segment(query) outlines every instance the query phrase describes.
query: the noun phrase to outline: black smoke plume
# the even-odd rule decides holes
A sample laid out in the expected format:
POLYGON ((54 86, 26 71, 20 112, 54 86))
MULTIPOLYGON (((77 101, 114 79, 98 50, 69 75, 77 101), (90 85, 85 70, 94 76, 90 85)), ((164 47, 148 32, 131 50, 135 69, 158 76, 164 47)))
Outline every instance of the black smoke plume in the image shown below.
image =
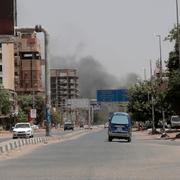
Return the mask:
POLYGON ((65 57, 52 57, 50 62, 51 66, 51 68, 70 69, 77 69, 78 74, 79 78, 79 82, 80 96, 86 98, 96 98, 96 90, 101 89, 110 89, 119 87, 120 85, 117 78, 106 71, 102 64, 101 64, 91 56, 84 57, 79 60, 76 60, 76 56, 67 56, 65 57))

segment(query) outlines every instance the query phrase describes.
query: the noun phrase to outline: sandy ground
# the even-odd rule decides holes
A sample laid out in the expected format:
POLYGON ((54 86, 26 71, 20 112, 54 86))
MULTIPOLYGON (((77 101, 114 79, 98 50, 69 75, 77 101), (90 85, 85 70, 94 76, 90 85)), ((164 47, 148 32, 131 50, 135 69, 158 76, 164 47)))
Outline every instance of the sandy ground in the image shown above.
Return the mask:
MULTIPOLYGON (((138 135, 138 138, 143 139, 161 139, 162 137, 161 138, 162 134, 161 133, 157 134, 153 134, 151 133, 151 129, 147 130, 136 131, 135 129, 133 133, 138 135)), ((177 139, 177 140, 180 138, 176 138, 176 135, 180 133, 180 132, 179 130, 175 131, 177 130, 173 130, 171 131, 167 131, 166 134, 167 136, 163 138, 166 139, 164 138, 169 139, 177 139)), ((160 131, 159 129, 158 131, 160 131)))

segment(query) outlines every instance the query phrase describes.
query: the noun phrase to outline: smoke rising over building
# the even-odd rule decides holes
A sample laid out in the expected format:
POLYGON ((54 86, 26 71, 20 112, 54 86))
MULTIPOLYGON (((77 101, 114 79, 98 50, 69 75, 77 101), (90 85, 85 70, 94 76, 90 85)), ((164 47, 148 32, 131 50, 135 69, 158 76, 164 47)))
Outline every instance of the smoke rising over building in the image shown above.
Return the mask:
POLYGON ((76 56, 70 56, 66 57, 52 57, 50 63, 51 61, 51 68, 59 68, 64 69, 68 68, 77 69, 77 72, 79 77, 79 81, 80 87, 79 85, 80 90, 80 94, 82 97, 95 98, 97 88, 98 89, 111 88, 116 87, 119 85, 118 80, 117 78, 108 73, 102 64, 101 64, 91 56, 87 56, 80 59, 81 60, 76 60, 76 56))

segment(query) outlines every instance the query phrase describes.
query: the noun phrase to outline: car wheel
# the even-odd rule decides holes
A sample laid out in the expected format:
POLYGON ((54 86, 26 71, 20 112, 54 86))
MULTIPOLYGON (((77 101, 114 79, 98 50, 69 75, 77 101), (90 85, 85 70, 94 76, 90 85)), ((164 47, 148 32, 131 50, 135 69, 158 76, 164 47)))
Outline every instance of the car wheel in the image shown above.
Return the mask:
POLYGON ((108 141, 111 142, 112 141, 112 137, 110 136, 108 136, 108 141))
POLYGON ((131 142, 131 137, 129 137, 128 140, 128 142, 131 142))

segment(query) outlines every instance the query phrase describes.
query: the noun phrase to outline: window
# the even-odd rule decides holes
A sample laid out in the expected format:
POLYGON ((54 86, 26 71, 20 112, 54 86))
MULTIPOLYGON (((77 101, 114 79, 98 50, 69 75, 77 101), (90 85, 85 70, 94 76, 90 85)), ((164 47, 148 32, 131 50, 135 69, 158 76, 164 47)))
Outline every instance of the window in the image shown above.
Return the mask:
POLYGON ((2 72, 2 65, 0 65, 0 72, 2 72))
POLYGON ((20 54, 20 58, 23 59, 40 59, 41 57, 39 53, 25 52, 24 52, 20 54))
POLYGON ((0 83, 1 85, 3 80, 1 76, 0 78, 0 83))
POLYGON ((16 124, 15 128, 30 128, 30 125, 28 124, 16 124))
POLYGON ((114 115, 112 118, 111 123, 114 124, 128 124, 129 122, 128 117, 124 115, 114 115))
POLYGON ((2 59, 2 53, 0 53, 0 59, 2 59))

